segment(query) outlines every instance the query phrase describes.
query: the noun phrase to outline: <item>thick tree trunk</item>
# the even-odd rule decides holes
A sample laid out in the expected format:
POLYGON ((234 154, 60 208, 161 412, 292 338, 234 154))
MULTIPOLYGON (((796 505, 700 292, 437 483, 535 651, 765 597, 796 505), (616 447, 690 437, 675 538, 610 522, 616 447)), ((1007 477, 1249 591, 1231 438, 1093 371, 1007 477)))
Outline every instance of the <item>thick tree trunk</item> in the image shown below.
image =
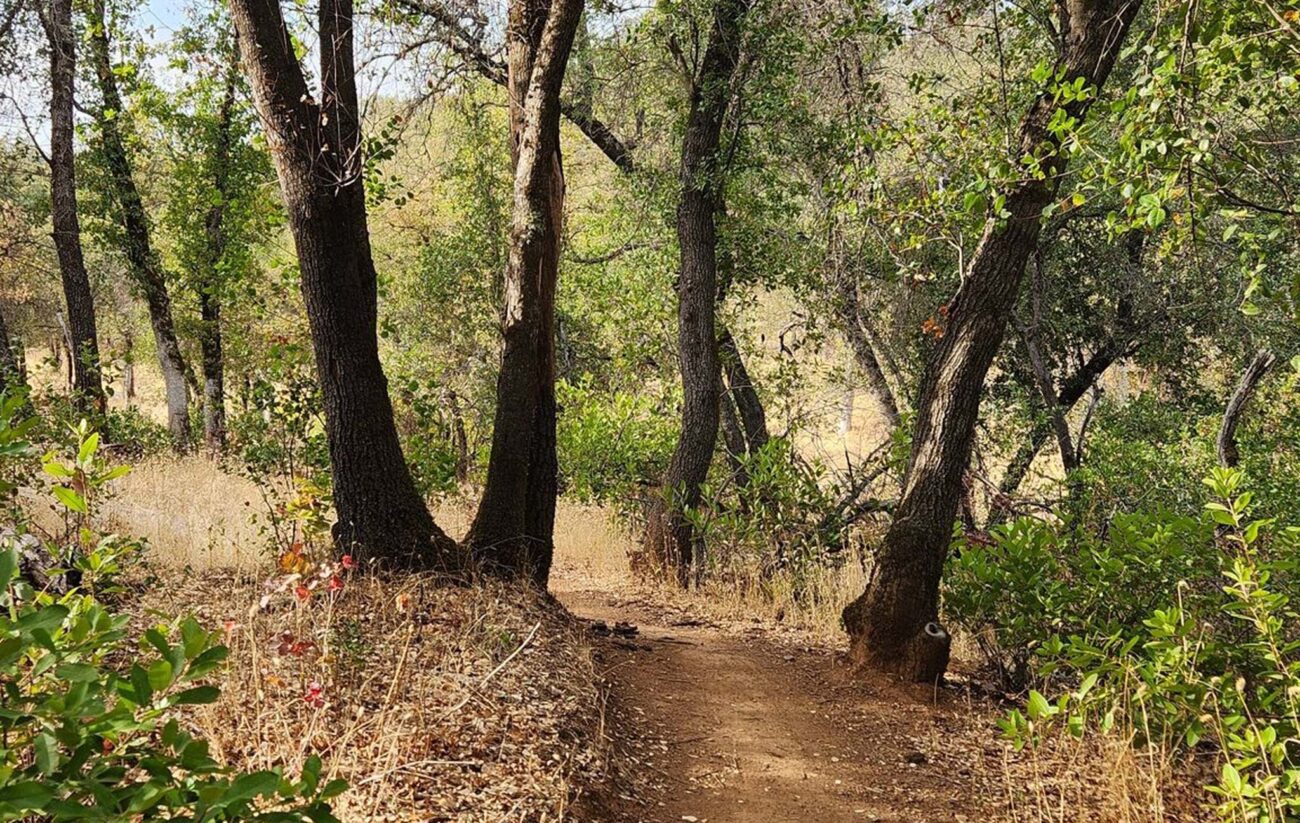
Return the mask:
POLYGON ((273 155, 301 269, 301 283, 321 385, 338 520, 333 531, 337 550, 389 566, 437 568, 458 573, 463 567, 456 545, 435 524, 413 482, 401 451, 386 380, 379 358, 377 334, 377 279, 368 238, 353 50, 352 4, 347 0, 321 0, 319 15, 322 102, 317 103, 309 91, 277 1, 233 0, 230 5, 245 65, 273 155))
POLYGON ((49 41, 51 60, 51 123, 49 162, 50 166, 53 239, 59 264, 74 358, 73 389, 81 408, 104 410, 106 398, 102 380, 94 301, 82 250, 75 179, 74 134, 74 93, 76 36, 72 23, 72 0, 51 0, 48 13, 41 16, 49 41))
POLYGON ((709 40, 691 91, 691 104, 681 152, 681 193, 677 211, 677 232, 680 254, 680 269, 678 281, 678 353, 683 385, 682 423, 679 438, 662 483, 661 498, 651 508, 645 536, 645 553, 673 573, 679 585, 688 585, 694 567, 703 560, 696 553, 697 536, 686 513, 698 507, 715 446, 719 427, 720 370, 715 320, 718 274, 716 213, 720 203, 721 170, 718 166, 721 132, 730 100, 730 84, 738 60, 743 18, 749 7, 747 0, 721 0, 714 4, 709 40))
POLYGON ((503 346, 491 454, 483 497, 467 540, 483 571, 512 579, 526 579, 543 589, 550 574, 557 489, 554 310, 563 214, 564 182, 559 140, 560 88, 582 10, 582 0, 517 0, 511 5, 508 53, 512 140, 515 175, 510 257, 505 282, 506 304, 503 319, 503 346))
POLYGON ((1240 418, 1263 377, 1276 361, 1275 355, 1267 350, 1260 350, 1241 376, 1239 383, 1227 405, 1216 441, 1216 450, 1220 465, 1226 468, 1232 468, 1238 465, 1240 456, 1236 436, 1236 431, 1240 418))
MULTIPOLYGON (((1037 245, 1043 210, 1053 199, 1066 161, 1060 152, 1060 136, 1049 128, 1059 108, 1065 116, 1081 121, 1093 96, 1059 105, 1051 89, 1038 97, 1020 125, 1020 155, 1040 157, 1043 175, 1020 181, 1006 195, 1007 220, 990 219, 949 312, 949 323, 928 364, 922 383, 909 464, 895 517, 879 551, 873 579, 863 594, 845 609, 843 618, 851 640, 850 655, 860 664, 926 683, 941 678, 948 662, 950 637, 938 623, 939 586, 972 444, 985 377, 1002 340, 1026 264, 1037 245)), ((1059 4, 1062 52, 1057 63, 1066 84, 1081 78, 1084 84, 1100 89, 1109 75, 1141 0, 1066 0, 1059 4)))
POLYGON ((104 154, 116 200, 120 209, 126 245, 126 253, 134 281, 145 299, 155 340, 165 390, 169 429, 176 449, 187 448, 190 438, 188 410, 189 394, 185 379, 185 365, 174 326, 170 300, 161 263, 151 243, 149 224, 120 127, 120 118, 124 110, 112 64, 104 2, 96 0, 92 4, 90 41, 95 70, 103 100, 98 119, 104 154))
POLYGON ((197 289, 202 324, 200 343, 202 357, 204 438, 206 447, 213 455, 223 452, 226 445, 226 425, 220 267, 226 253, 227 242, 224 223, 230 194, 229 168, 232 145, 232 119, 234 112, 236 92, 236 66, 232 64, 228 70, 225 90, 219 110, 213 160, 214 176, 213 182, 218 201, 211 206, 206 220, 207 252, 207 265, 197 289))

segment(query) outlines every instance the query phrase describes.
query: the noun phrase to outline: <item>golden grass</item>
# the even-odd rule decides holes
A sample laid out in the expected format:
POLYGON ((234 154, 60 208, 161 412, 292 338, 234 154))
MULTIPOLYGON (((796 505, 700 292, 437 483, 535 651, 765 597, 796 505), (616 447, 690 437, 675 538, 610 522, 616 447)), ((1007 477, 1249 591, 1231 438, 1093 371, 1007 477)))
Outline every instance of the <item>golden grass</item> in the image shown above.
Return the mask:
POLYGON ((331 594, 322 587, 304 601, 295 594, 293 584, 267 590, 255 576, 211 570, 203 575, 167 574, 140 605, 167 614, 194 612, 205 625, 227 626, 225 643, 232 650, 219 701, 198 711, 191 720, 221 761, 246 771, 281 766, 296 774, 311 754, 321 755, 329 778, 342 777, 351 787, 334 805, 342 820, 552 821, 565 819, 570 802, 602 765, 598 734, 602 702, 588 649, 578 626, 547 602, 519 589, 490 584, 472 588, 450 587, 427 575, 388 579, 343 573, 342 590, 331 594))
POLYGON ((265 505, 255 483, 224 471, 216 463, 201 456, 156 457, 133 467, 132 471, 115 485, 114 494, 102 504, 102 514, 112 530, 148 540, 151 561, 168 568, 253 570, 266 564, 270 553, 265 538, 259 533, 253 516, 265 512, 265 505))

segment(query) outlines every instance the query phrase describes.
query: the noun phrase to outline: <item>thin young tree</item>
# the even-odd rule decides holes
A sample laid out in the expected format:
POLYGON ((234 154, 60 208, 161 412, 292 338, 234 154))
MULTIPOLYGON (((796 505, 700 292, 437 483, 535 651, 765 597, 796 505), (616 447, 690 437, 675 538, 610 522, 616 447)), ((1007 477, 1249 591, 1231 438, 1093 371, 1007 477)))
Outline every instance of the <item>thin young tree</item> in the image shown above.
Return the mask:
POLYGON ((51 89, 50 108, 50 148, 49 155, 53 237, 67 310, 67 323, 73 355, 73 390, 84 410, 103 409, 106 400, 102 380, 94 299, 82 249, 75 176, 74 133, 74 109, 77 36, 73 26, 71 0, 50 0, 48 8, 42 7, 40 17, 49 44, 51 89))
POLYGON ((507 39, 507 62, 512 158, 516 171, 502 330, 503 344, 491 453, 485 490, 467 540, 481 569, 507 577, 527 579, 544 589, 550 572, 557 489, 555 370, 555 293, 558 274, 565 188, 559 134, 560 96, 565 70, 583 8, 583 0, 514 0, 510 6, 507 39))
POLYGON ((681 150, 680 173, 681 196, 678 202, 676 226, 680 252, 680 269, 677 283, 679 360, 684 394, 679 438, 661 484, 662 498, 651 512, 644 539, 646 554, 673 572, 680 586, 688 583, 696 557, 697 536, 688 515, 699 505, 716 444, 720 421, 721 378, 716 317, 718 286, 718 215, 721 194, 720 143, 731 95, 731 82, 738 63, 744 18, 750 6, 749 0, 718 0, 713 7, 708 43, 691 85, 689 113, 681 150))
POLYGON ((183 450, 189 446, 189 391, 186 381, 185 364, 175 326, 164 269, 152 242, 150 222, 135 177, 123 130, 124 106, 112 59, 109 23, 104 0, 93 0, 89 20, 91 57, 102 100, 96 117, 109 184, 118 207, 124 235, 125 252, 134 284, 145 300, 156 345, 164 386, 169 431, 175 447, 183 450))
POLYGON ((230 5, 243 62, 272 152, 299 261, 301 281, 321 387, 338 519, 333 531, 336 549, 391 566, 461 571, 462 563, 457 546, 435 523, 417 491, 401 450, 386 379, 379 357, 377 331, 377 279, 367 226, 360 117, 355 73, 353 7, 351 0, 321 0, 318 8, 320 75, 319 93, 313 93, 308 85, 278 2, 274 0, 231 0, 230 5))
POLYGON ((844 610, 843 619, 851 640, 851 655, 857 663, 919 681, 932 681, 942 676, 947 666, 950 638, 938 622, 939 586, 972 445, 985 378, 1002 339, 1019 291, 1025 266, 1037 246, 1045 207, 1053 200, 1068 159, 1062 149, 1065 120, 1081 123, 1114 66, 1142 0, 1063 0, 1058 4, 1059 50, 1050 86, 1035 99, 1020 123, 1017 158, 1036 157, 1040 170, 1015 183, 1006 194, 1007 218, 990 217, 950 308, 948 325, 931 356, 922 380, 908 469, 892 523, 879 551, 874 577, 863 594, 844 610), (1078 82, 1091 91, 1083 95, 1060 95, 1057 90, 1078 82))

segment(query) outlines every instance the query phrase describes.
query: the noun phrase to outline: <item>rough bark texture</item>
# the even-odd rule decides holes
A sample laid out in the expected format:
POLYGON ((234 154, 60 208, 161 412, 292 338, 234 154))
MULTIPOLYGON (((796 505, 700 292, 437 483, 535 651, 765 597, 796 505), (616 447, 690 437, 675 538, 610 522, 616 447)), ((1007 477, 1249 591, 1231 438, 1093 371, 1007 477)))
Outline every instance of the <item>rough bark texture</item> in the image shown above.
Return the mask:
POLYGON ((243 59, 272 151, 299 260, 302 287, 321 386, 338 519, 333 531, 336 549, 389 566, 438 568, 459 573, 462 558, 454 542, 437 527, 416 489, 402 454, 386 380, 378 355, 376 275, 368 237, 353 54, 352 4, 347 0, 322 0, 319 13, 322 101, 316 102, 309 92, 276 0, 232 0, 230 5, 243 59))
POLYGON ((106 399, 102 381, 94 301, 82 251, 75 178, 74 135, 74 94, 76 37, 72 24, 72 0, 51 0, 48 13, 42 15, 51 54, 51 123, 49 162, 51 174, 51 193, 53 236, 67 309, 67 320, 74 356, 73 389, 83 409, 104 409, 106 399))
MULTIPOLYGON (((1053 198, 1066 161, 1048 124, 1059 107, 1070 117, 1082 119, 1093 96, 1059 105, 1049 89, 1037 98, 1020 124, 1020 155, 1032 154, 1043 161, 1043 174, 1023 180, 1008 191, 1005 203, 1010 218, 989 221, 949 312, 949 323, 930 359, 922 381, 908 469, 894 519, 880 549, 873 578, 864 593, 844 610, 843 619, 851 640, 850 654, 857 663, 925 683, 942 677, 947 665, 949 637, 938 625, 939 585, 969 459, 985 377, 1004 335, 1028 259, 1038 244, 1043 209, 1053 198)), ((1110 73, 1141 0, 1065 0, 1059 4, 1061 48, 1057 66, 1067 83, 1081 77, 1086 85, 1100 88, 1110 73)))
POLYGON ((662 483, 661 498, 650 510, 645 539, 645 554, 673 572, 679 585, 688 585, 693 567, 703 559, 696 556, 696 536, 686 513, 698 506, 717 439, 720 418, 719 399, 720 375, 715 318, 718 275, 716 214, 720 203, 719 145, 730 98, 730 86, 739 55, 742 22, 749 5, 748 0, 720 0, 714 4, 709 40, 692 87, 689 113, 681 153, 681 194, 677 210, 677 233, 680 250, 680 269, 678 281, 678 347, 684 394, 680 435, 662 483))
POLYGON ((207 247, 206 269, 197 290, 201 319, 200 347, 202 356, 204 441, 208 450, 216 454, 224 451, 226 443, 225 387, 220 285, 220 267, 226 253, 227 242, 224 224, 230 192, 229 168, 232 145, 232 123, 236 94, 236 68, 233 64, 228 71, 224 93, 217 117, 217 127, 213 161, 213 185, 219 199, 210 207, 205 224, 207 247))
POLYGON ((583 5, 582 0, 516 0, 510 7, 508 55, 512 142, 515 173, 510 253, 505 282, 506 303, 503 316, 503 344, 491 454, 483 497, 467 540, 482 571, 513 579, 527 579, 543 589, 548 579, 553 549, 553 530, 557 489, 554 306, 563 215, 564 182, 559 140, 560 90, 583 5))
POLYGON ((723 328, 718 341, 719 353, 726 389, 734 406, 745 440, 747 455, 753 455, 766 446, 770 439, 764 408, 754 386, 736 342, 729 330, 723 328))
POLYGON ((1243 373, 1238 384, 1226 408, 1216 442, 1216 450, 1220 465, 1227 468, 1237 467, 1240 456, 1235 434, 1240 418, 1263 377, 1276 361, 1275 355, 1267 350, 1262 350, 1257 353, 1248 367, 1243 373))
POLYGON ((151 243, 149 223, 127 151, 119 120, 124 108, 113 69, 103 0, 92 3, 90 43, 93 63, 102 98, 102 108, 97 115, 105 161, 120 213, 126 246, 125 250, 133 279, 146 302, 155 341, 164 384, 170 434, 176 448, 183 449, 189 445, 189 394, 185 379, 185 365, 174 326, 170 300, 161 263, 151 243))

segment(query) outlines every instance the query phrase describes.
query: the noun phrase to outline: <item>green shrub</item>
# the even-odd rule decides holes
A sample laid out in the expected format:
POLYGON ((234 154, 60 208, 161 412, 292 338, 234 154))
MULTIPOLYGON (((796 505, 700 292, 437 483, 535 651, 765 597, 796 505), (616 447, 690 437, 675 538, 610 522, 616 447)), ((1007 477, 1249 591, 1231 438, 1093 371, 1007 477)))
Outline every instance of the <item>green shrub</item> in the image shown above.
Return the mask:
MULTIPOLYGON (((106 465, 99 453, 100 437, 82 422, 70 454, 47 453, 43 468, 55 481, 53 497, 73 523, 71 552, 11 529, 0 538, 0 820, 39 819, 53 821, 182 819, 196 821, 333 821, 328 800, 346 788, 342 782, 320 783, 321 760, 310 759, 299 780, 289 780, 279 769, 239 775, 221 767, 210 755, 208 744, 184 730, 185 707, 215 701, 220 691, 208 682, 227 654, 191 617, 150 627, 136 644, 128 634, 129 616, 113 613, 99 598, 112 591, 123 560, 140 549, 137 542, 93 532, 93 505, 103 487, 126 470, 106 465), (48 583, 74 584, 60 595, 48 583)), ((0 400, 0 462, 35 460, 36 452, 19 434, 27 424, 14 423, 14 407, 0 400)))
MULTIPOLYGON (((1159 556, 1194 558, 1167 563, 1157 559, 1154 584, 1139 573, 1116 578, 1138 583, 1145 593, 1132 603, 1133 610, 1165 588, 1161 603, 1136 617, 1095 609, 1092 618, 1069 633, 1057 632, 1037 649, 1038 673, 1052 682, 1074 684, 1053 701, 1033 690, 1024 709, 1012 711, 1002 723, 1005 735, 1019 745, 1031 745, 1059 725, 1075 735, 1120 727, 1138 739, 1174 749, 1210 745, 1219 757, 1219 779, 1206 788, 1216 796, 1224 820, 1293 821, 1300 813, 1300 616, 1294 604, 1300 547, 1300 527, 1280 525, 1274 518, 1256 519, 1252 493, 1244 490, 1243 472, 1217 468, 1205 482, 1213 493, 1200 529, 1151 538, 1159 556)), ((1113 588, 1108 599, 1128 599, 1124 589, 1113 588)))
POLYGON ((585 502, 623 503, 643 496, 644 488, 658 479, 667 465, 676 441, 677 423, 645 395, 601 391, 586 382, 574 384, 562 381, 557 386, 557 398, 560 409, 557 430, 557 446, 563 491, 566 495, 585 502))

